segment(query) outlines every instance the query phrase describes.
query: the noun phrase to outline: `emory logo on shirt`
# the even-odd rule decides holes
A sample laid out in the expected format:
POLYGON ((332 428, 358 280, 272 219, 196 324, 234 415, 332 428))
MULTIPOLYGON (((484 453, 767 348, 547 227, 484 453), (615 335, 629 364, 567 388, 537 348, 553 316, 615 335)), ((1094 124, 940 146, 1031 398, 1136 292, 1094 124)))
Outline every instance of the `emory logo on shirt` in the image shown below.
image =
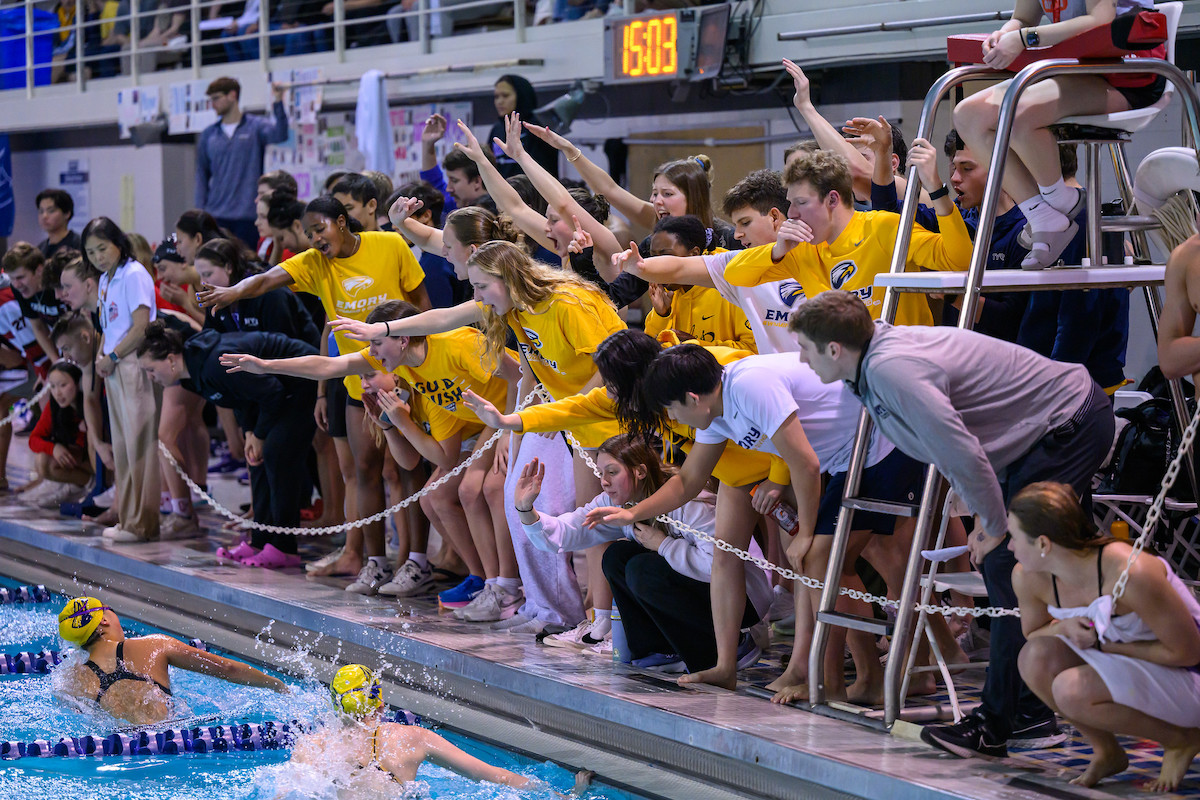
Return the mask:
POLYGON ((781 281, 778 287, 779 296, 782 303, 790 309, 805 299, 805 295, 801 286, 797 281, 781 281))
POLYGON ((343 279, 341 282, 342 287, 347 294, 351 296, 355 296, 361 291, 373 285, 374 279, 369 276, 363 275, 343 279))
POLYGON ((857 264, 852 260, 846 260, 840 262, 833 267, 830 272, 830 281, 833 289, 838 290, 842 288, 857 272, 857 264))
POLYGON ((537 348, 542 347, 542 343, 540 340, 540 335, 535 331, 524 326, 522 329, 532 345, 537 348))
POLYGON ((744 449, 749 450, 757 449, 756 448, 763 435, 757 428, 751 427, 742 438, 738 441, 738 445, 744 449))
POLYGON ((874 408, 875 415, 877 419, 886 419, 890 417, 890 412, 886 408, 881 405, 877 404, 874 408))

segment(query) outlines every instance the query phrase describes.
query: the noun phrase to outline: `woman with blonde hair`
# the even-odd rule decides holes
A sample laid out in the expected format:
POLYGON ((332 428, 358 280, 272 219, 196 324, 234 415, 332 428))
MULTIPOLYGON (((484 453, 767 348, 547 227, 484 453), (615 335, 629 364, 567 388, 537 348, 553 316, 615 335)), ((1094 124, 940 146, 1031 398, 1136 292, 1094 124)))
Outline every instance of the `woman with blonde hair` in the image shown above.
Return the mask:
MULTIPOLYGON (((467 272, 477 300, 447 309, 436 309, 400 320, 371 324, 345 318, 338 318, 332 326, 347 337, 368 341, 386 337, 429 335, 476 323, 484 330, 488 358, 497 358, 503 351, 510 331, 515 338, 520 352, 523 376, 517 397, 524 398, 538 380, 553 399, 561 399, 601 385, 591 355, 608 335, 625 327, 607 296, 595 285, 577 275, 536 262, 522 248, 510 242, 496 241, 479 246, 467 261, 467 272)), ((528 629, 539 633, 546 624, 575 624, 583 615, 565 558, 536 552, 522 536, 513 539, 527 601, 519 617, 543 622, 528 629)), ((611 596, 600 567, 600 551, 589 552, 589 586, 596 615, 595 629, 579 627, 573 632, 579 646, 597 644, 608 633, 611 596)), ((583 448, 592 450, 620 431, 614 422, 581 425, 571 431, 583 448)), ((596 495, 600 481, 581 460, 572 461, 576 506, 596 495)), ((501 439, 496 462, 497 474, 508 472, 511 434, 501 439)), ((511 511, 512 484, 509 480, 502 495, 487 500, 511 511)), ((529 441, 524 459, 535 457, 533 450, 550 447, 529 441)), ((519 527, 514 515, 509 514, 509 530, 519 527)), ((570 455, 561 447, 558 457, 564 461, 570 455)), ((520 451, 518 443, 511 443, 514 458, 520 451)), ((519 473, 519 460, 515 461, 514 476, 519 473)), ((555 464, 566 473, 566 463, 555 464)))

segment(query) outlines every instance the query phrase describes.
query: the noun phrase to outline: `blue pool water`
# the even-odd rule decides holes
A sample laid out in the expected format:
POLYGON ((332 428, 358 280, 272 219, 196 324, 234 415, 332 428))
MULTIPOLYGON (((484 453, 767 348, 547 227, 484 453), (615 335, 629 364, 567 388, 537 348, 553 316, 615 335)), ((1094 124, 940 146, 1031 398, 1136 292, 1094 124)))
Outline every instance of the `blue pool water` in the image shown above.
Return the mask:
MULTIPOLYGON (((314 798, 338 797, 328 767, 316 770, 290 763, 287 750, 159 756, 25 758, 0 761, 0 797, 36 796, 65 800, 95 800, 99 798, 126 798, 130 800, 314 798)), ((171 683, 182 714, 204 717, 219 715, 222 721, 299 720, 304 723, 332 722, 327 689, 315 680, 299 680, 274 672, 292 687, 289 695, 225 683, 217 679, 172 668, 171 683)), ((125 724, 106 715, 80 712, 52 697, 52 675, 4 675, 0 677, 0 741, 23 741, 114 732, 125 724)), ((63 601, 57 598, 50 603, 0 606, 0 653, 61 649, 65 645, 57 636, 57 613, 63 601)), ((418 780, 404 789, 403 796, 480 800, 555 797, 549 790, 520 792, 506 787, 478 783, 427 763, 418 771, 418 780)), ((564 793, 573 786, 573 774, 558 765, 538 762, 441 729, 440 734, 473 756, 519 773, 536 777, 564 793)), ((583 796, 592 800, 637 800, 636 796, 608 787, 594 786, 583 796)), ((121 624, 129 636, 162 632, 124 617, 121 624)), ((381 796, 398 797, 395 784, 380 783, 381 796)), ((0 585, 15 585, 0 578, 0 585)))

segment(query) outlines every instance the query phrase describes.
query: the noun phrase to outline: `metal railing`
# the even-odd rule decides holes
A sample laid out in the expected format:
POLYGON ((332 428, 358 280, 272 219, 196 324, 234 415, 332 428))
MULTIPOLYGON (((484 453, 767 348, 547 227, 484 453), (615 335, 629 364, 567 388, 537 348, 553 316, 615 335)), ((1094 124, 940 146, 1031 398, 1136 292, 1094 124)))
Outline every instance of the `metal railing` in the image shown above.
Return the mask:
MULTIPOLYGON (((82 92, 89 80, 123 76, 135 87, 144 73, 189 66, 193 78, 199 78, 201 67, 219 63, 245 63, 257 60, 265 73, 272 69, 271 62, 278 57, 331 52, 339 63, 346 60, 347 49, 416 41, 424 54, 432 53, 436 15, 441 15, 441 38, 453 35, 453 27, 509 26, 517 43, 525 42, 532 5, 528 0, 473 0, 433 9, 429 0, 420 0, 406 11, 397 0, 380 0, 377 13, 348 17, 345 0, 332 0, 332 16, 283 29, 281 21, 271 19, 268 0, 260 0, 256 30, 246 31, 250 23, 239 25, 237 16, 222 29, 211 24, 228 0, 197 0, 174 9, 139 10, 139 0, 131 0, 127 12, 104 17, 89 0, 74 0, 74 18, 65 22, 32 0, 0 4, 0 65, 0 89, 24 89, 27 97, 33 97, 36 87, 73 81, 82 92)), ((632 12, 633 0, 623 0, 627 11, 632 12)))
POLYGON ((994 11, 912 20, 902 20, 785 32, 777 33, 778 41, 792 41, 867 33, 882 32, 910 31, 929 27, 952 26, 991 21, 1006 21, 1012 17, 1012 11, 994 11))

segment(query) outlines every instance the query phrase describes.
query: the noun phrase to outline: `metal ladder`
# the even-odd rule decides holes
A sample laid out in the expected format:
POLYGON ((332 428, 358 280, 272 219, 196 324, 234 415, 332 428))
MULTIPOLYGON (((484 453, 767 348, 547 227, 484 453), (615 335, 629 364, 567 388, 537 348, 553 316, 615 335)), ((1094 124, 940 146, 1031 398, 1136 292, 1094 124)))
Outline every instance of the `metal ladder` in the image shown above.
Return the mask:
MULTIPOLYGON (((915 608, 925 564, 922 555, 939 514, 944 480, 933 465, 928 467, 919 505, 890 503, 858 496, 872 422, 864 408, 860 417, 841 506, 849 512, 839 515, 819 605, 809 663, 810 711, 886 730, 902 717, 905 665, 917 614, 915 608), (859 617, 834 610, 855 510, 917 517, 895 622, 859 617), (832 626, 893 636, 885 676, 885 704, 882 716, 828 701, 823 664, 832 626)), ((1200 141, 1200 99, 1182 71, 1167 61, 1139 58, 1135 62, 1083 63, 1076 59, 1056 59, 1031 63, 1014 76, 1003 98, 970 267, 966 273, 905 273, 920 187, 916 167, 911 165, 890 272, 877 277, 876 286, 886 286, 881 318, 894 323, 900 292, 964 294, 957 327, 971 329, 980 294, 987 291, 1029 291, 1143 286, 1155 334, 1162 301, 1156 288, 1163 283, 1165 265, 1090 267, 1042 272, 1015 270, 985 270, 1000 192, 1003 165, 1008 150, 1017 101, 1028 86, 1045 78, 1070 74, 1157 73, 1173 83, 1185 111, 1193 145, 1200 141)), ((968 80, 1006 76, 987 67, 967 66, 951 69, 933 84, 925 99, 916 135, 928 139, 932 132, 937 109, 950 91, 968 80)), ((1171 395, 1180 432, 1189 418, 1177 381, 1171 395)), ((1150 260, 1145 237, 1146 223, 1133 232, 1138 260, 1150 260)), ((1102 265, 1097 234, 1088 236, 1090 264, 1102 265)), ((1131 230, 1123 217, 1100 220, 1102 230, 1131 230)), ((1089 215, 1099 215, 1099 186, 1088 186, 1089 215)), ((1128 209, 1132 198, 1130 179, 1118 169, 1118 181, 1128 209)), ((1090 147, 1088 157, 1095 163, 1099 151, 1090 147)))

